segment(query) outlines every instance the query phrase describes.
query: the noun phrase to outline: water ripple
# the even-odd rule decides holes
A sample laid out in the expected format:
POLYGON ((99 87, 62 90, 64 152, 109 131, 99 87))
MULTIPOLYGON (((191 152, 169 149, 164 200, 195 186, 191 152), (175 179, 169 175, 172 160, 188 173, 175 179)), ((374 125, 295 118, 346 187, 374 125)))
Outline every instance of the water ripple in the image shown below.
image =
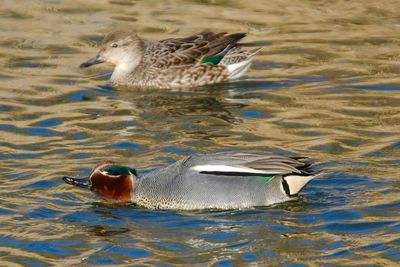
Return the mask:
POLYGON ((400 5, 395 1, 294 1, 237 1, 180 1, 150 4, 145 1, 79 1, 78 5, 68 1, 3 1, 1 10, 0 73, 0 249, 2 266, 79 266, 83 265, 164 266, 342 266, 358 265, 397 266, 400 259, 400 184, 398 180, 400 148, 399 46, 398 27, 400 5), (255 151, 270 150, 288 155, 301 154, 317 162, 317 168, 325 171, 324 176, 309 183, 298 199, 282 204, 245 210, 184 212, 143 210, 132 205, 123 206, 105 202, 90 192, 68 186, 60 178, 66 175, 87 177, 94 165, 106 159, 129 165, 144 173, 170 164, 189 154, 222 151, 255 151), (109 29, 133 27, 139 35, 151 39, 164 39, 175 35, 180 37, 204 30, 247 32, 246 45, 266 47, 256 58, 248 76, 233 83, 180 90, 146 90, 112 86, 107 82, 112 66, 103 64, 81 71, 79 64, 96 53, 103 36, 109 29))

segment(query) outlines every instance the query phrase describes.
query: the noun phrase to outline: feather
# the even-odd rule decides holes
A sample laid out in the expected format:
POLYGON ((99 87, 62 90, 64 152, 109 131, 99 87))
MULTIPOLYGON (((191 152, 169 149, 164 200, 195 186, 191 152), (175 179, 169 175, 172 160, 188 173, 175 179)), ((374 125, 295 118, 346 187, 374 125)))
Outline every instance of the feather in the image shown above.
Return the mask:
POLYGON ((190 170, 202 173, 211 173, 217 175, 237 175, 239 174, 244 176, 249 175, 284 175, 282 176, 291 175, 312 175, 316 173, 310 169, 312 162, 311 162, 304 158, 291 157, 269 153, 259 153, 255 154, 249 153, 240 153, 224 152, 214 154, 208 157, 202 157, 194 158, 190 170))

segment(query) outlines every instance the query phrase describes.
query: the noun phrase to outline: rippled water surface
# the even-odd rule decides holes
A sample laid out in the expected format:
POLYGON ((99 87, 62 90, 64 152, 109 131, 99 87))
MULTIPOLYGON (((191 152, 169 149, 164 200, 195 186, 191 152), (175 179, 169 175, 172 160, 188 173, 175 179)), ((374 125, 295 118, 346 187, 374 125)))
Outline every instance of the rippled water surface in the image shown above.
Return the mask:
POLYGON ((85 265, 214 266, 305 266, 368 265, 393 266, 400 262, 400 77, 400 1, 174 1, 56 1, 2 0, 0 6, 0 260, 1 266, 80 266, 85 265), (308 184, 299 200, 275 206, 239 211, 195 212, 152 211, 106 203, 89 192, 64 184, 60 178, 65 175, 85 176, 98 161, 110 159, 135 167, 142 173, 165 166, 191 153, 227 150, 257 151, 268 149, 278 152, 302 154, 318 162, 318 168, 326 170, 326 175, 308 184), (153 39, 183 36, 206 30, 249 33, 245 41, 248 45, 265 46, 247 77, 238 82, 184 90, 140 90, 132 88, 113 88, 107 82, 112 66, 104 64, 80 71, 79 64, 95 54, 104 33, 117 28, 133 28, 143 37, 153 39))

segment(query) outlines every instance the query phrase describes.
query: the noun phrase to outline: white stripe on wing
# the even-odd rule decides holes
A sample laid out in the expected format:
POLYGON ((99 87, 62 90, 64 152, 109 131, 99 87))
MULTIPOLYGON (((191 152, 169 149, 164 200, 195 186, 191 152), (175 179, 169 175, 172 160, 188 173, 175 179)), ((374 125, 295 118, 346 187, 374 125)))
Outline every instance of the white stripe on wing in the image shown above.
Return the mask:
POLYGON ((189 169, 199 172, 222 172, 222 173, 226 172, 233 173, 243 173, 262 174, 279 174, 283 172, 277 171, 273 171, 259 170, 247 167, 241 166, 218 165, 197 165, 192 167, 189 169))

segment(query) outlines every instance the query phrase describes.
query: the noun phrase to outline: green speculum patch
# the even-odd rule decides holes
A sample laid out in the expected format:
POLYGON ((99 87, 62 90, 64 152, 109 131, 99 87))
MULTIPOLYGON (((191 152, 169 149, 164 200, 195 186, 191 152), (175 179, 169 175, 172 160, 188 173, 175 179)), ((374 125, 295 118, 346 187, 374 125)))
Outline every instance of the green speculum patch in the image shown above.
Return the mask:
POLYGON ((262 182, 263 184, 267 184, 273 177, 274 176, 265 176, 264 178, 263 176, 262 182))
POLYGON ((215 56, 211 57, 203 58, 200 63, 201 64, 211 64, 215 65, 219 64, 223 57, 224 56, 215 56))

